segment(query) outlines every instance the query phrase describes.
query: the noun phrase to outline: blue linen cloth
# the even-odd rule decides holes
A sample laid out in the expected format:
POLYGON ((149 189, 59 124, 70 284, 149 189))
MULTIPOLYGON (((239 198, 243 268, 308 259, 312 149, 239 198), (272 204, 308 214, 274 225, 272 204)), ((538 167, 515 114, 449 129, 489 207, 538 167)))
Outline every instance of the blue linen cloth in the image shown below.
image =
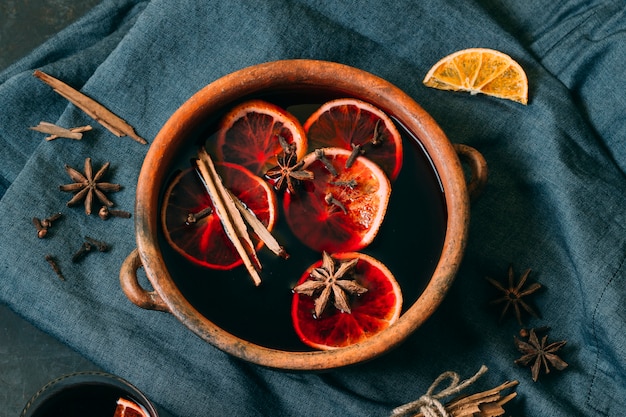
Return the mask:
POLYGON ((512 378, 519 381, 518 398, 507 405, 508 414, 540 416, 620 416, 626 408, 626 292, 624 262, 626 258, 626 151, 626 76, 626 9, 622 1, 505 2, 497 0, 454 2, 442 0, 398 1, 382 6, 379 1, 231 1, 227 2, 106 0, 84 17, 0 75, 0 193, 0 299, 16 312, 106 369, 131 381, 162 407, 178 416, 388 416, 393 408, 422 396, 439 373, 452 369, 466 379, 484 363, 491 370, 472 387, 485 390, 512 378), (175 109, 202 87, 225 74, 253 64, 285 58, 311 58, 340 62, 369 71, 394 83, 421 104, 439 123, 452 142, 470 144, 484 155, 490 167, 489 183, 483 195, 472 205, 470 238, 463 263, 449 295, 436 313, 399 348, 369 363, 324 373, 291 373, 244 364, 202 341, 170 315, 136 308, 122 293, 118 279, 120 264, 135 246, 132 218, 106 221, 64 206, 70 195, 58 191, 58 185, 70 182, 62 166, 81 168, 86 157, 92 157, 96 169, 109 160, 113 166, 109 178, 125 187, 111 196, 119 209, 132 211, 136 180, 148 147, 112 135, 31 75, 38 68, 91 95, 133 125, 141 136, 151 140, 175 109), (509 101, 425 88, 421 82, 428 69, 442 56, 469 47, 489 47, 510 54, 526 69, 531 87, 528 107, 509 101), (570 366, 532 382, 529 370, 512 363, 519 355, 512 342, 520 327, 514 319, 498 322, 499 311, 488 304, 497 295, 484 277, 504 279, 511 263, 517 275, 532 268, 530 279, 544 285, 533 301, 542 317, 525 317, 527 327, 550 326, 549 341, 568 340, 559 354, 570 366), (43 135, 27 130, 43 120, 66 126, 92 124, 95 128, 81 141, 43 141, 43 135), (86 235, 112 243, 111 251, 76 264, 67 262, 86 235), (37 239, 30 218, 43 217, 60 210, 65 215, 48 239, 37 239), (43 258, 46 253, 57 254, 67 281, 56 280, 43 258))

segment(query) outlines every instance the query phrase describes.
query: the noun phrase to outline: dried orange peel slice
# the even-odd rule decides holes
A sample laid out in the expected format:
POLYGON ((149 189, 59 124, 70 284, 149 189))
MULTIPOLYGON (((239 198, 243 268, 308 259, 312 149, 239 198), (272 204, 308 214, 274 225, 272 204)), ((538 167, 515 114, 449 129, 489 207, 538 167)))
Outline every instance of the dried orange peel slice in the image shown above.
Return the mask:
POLYGON ((429 71, 422 82, 427 86, 441 90, 462 91, 468 92, 473 95, 480 93, 487 95, 510 100, 526 105, 528 101, 528 81, 525 71, 516 61, 506 54, 492 49, 482 48, 470 48, 461 50, 446 56, 436 63, 429 71))

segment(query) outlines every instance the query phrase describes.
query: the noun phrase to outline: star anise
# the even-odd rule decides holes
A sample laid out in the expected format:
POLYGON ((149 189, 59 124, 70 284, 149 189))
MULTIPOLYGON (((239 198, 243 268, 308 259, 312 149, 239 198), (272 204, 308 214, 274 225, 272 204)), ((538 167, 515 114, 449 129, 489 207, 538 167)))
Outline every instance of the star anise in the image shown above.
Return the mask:
POLYGON ((512 265, 508 271, 508 287, 505 287, 497 281, 487 276, 487 280, 494 286, 503 293, 503 296, 492 301, 491 304, 498 304, 505 303, 500 318, 501 321, 512 306, 516 317, 519 324, 522 325, 521 308, 534 317, 538 317, 538 314, 522 299, 542 288, 540 283, 534 283, 525 288, 524 287, 532 269, 527 269, 521 277, 517 284, 514 283, 515 276, 512 265))
POLYGON ((295 185, 301 181, 310 180, 314 180, 314 174, 310 171, 302 169, 305 161, 297 161, 297 155, 293 144, 287 144, 283 137, 279 137, 280 142, 283 149, 281 153, 277 155, 277 166, 268 170, 265 175, 269 178, 275 181, 274 185, 276 189, 280 191, 286 186, 291 193, 295 192, 295 185))
POLYGON ((100 202, 108 207, 112 207, 114 203, 108 199, 105 193, 112 192, 116 192, 121 189, 121 185, 101 181, 110 165, 107 161, 94 175, 91 158, 86 158, 84 165, 84 174, 66 164, 64 168, 74 183, 59 186, 60 191, 71 192, 76 193, 66 204, 71 207, 79 203, 84 200, 85 214, 90 215, 92 211, 94 194, 100 202))
POLYGON ((327 252, 323 252, 322 266, 314 269, 310 275, 312 279, 307 280, 293 289, 297 293, 315 297, 315 316, 319 318, 326 308, 331 298, 335 307, 343 312, 350 313, 351 309, 348 297, 351 295, 359 295, 369 291, 354 280, 348 279, 351 272, 358 262, 358 258, 356 258, 336 264, 334 259, 327 252))
POLYGON ((531 365, 532 380, 537 382, 542 366, 546 374, 550 373, 550 364, 559 371, 566 368, 569 365, 556 354, 566 343, 566 341, 553 342, 547 345, 547 334, 539 341, 534 328, 529 330, 528 342, 518 339, 514 336, 514 341, 517 348, 523 355, 518 359, 514 361, 515 364, 523 366, 531 365))

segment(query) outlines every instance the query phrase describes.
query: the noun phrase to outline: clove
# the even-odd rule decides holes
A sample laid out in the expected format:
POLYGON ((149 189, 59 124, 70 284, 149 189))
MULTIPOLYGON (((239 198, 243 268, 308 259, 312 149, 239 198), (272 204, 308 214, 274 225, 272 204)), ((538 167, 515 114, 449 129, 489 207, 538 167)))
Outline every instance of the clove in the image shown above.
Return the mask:
POLYGON ((129 218, 131 217, 131 213, 126 211, 109 209, 110 208, 105 205, 100 208, 98 213, 99 217, 103 220, 106 220, 110 218, 110 217, 129 218))
POLYGON ((32 218, 32 222, 36 229, 38 238, 44 238, 48 235, 48 231, 52 226, 55 221, 62 217, 62 213, 56 213, 46 218, 42 219, 35 217, 32 218))
POLYGON ((344 213, 345 214, 347 214, 347 210, 343 203, 338 200, 334 197, 332 193, 327 193, 325 196, 325 202, 329 205, 333 205, 340 208, 344 213))
POLYGON ((352 189, 353 189, 358 185, 357 181, 353 178, 352 178, 348 180, 344 180, 332 181, 328 184, 340 187, 346 187, 352 189))
POLYGON ((358 144, 351 143, 352 151, 350 155, 346 161, 345 166, 347 168, 351 168, 358 156, 362 155, 364 152, 363 148, 362 150, 362 145, 358 144))
POLYGON ((188 213, 185 223, 185 224, 189 225, 197 223, 200 220, 209 215, 213 213, 213 208, 209 206, 205 208, 196 213, 188 213))
POLYGON ((37 237, 41 239, 46 237, 48 232, 47 228, 43 227, 41 220, 37 217, 33 217, 32 222, 35 227, 37 231, 37 237))
POLYGON ((54 222, 62 217, 62 213, 58 212, 42 220, 41 221, 41 225, 45 228, 50 228, 54 222))
POLYGON ((377 147, 375 146, 379 146, 383 143, 384 139, 383 135, 381 133, 380 129, 380 125, 381 119, 378 119, 375 126, 373 135, 370 142, 372 146, 377 147))
POLYGON ((332 174, 330 175, 336 176, 338 175, 337 171, 330 160, 325 156, 323 149, 315 149, 315 153, 316 159, 322 162, 327 170, 332 174))
POLYGON ((85 240, 80 247, 74 254, 72 257, 72 262, 76 263, 82 260, 86 255, 94 250, 94 249, 100 252, 106 252, 110 250, 110 246, 108 243, 85 236, 85 240))
POLYGON ((110 245, 103 241, 98 240, 85 236, 85 242, 86 242, 95 247, 98 251, 102 252, 106 252, 110 249, 110 245))
POLYGON ((83 242, 79 249, 73 254, 72 258, 72 262, 75 263, 79 262, 81 260, 85 257, 87 253, 91 252, 92 249, 92 245, 88 242, 83 242))
POLYGON ((61 271, 61 270, 54 256, 47 254, 49 255, 45 255, 45 259, 49 264, 50 265, 57 276, 61 281, 65 281, 65 278, 61 271))

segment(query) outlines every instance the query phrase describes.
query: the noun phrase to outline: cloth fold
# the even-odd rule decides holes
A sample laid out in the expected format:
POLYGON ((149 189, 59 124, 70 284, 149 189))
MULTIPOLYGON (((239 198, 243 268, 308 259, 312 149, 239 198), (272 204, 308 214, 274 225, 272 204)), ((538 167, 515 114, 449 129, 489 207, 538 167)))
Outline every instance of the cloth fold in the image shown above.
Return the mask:
POLYGON ((242 0, 230 2, 105 0, 85 17, 0 74, 0 159, 0 300, 35 325, 78 351, 106 370, 127 379, 175 416, 384 416, 426 390, 444 369, 470 375, 483 362, 490 370, 474 387, 492 388, 505 380, 517 379, 519 400, 506 404, 510 414, 565 416, 578 415, 619 416, 626 405, 626 330, 624 270, 626 217, 623 138, 626 132, 623 66, 626 50, 625 6, 617 1, 598 3, 572 0, 553 4, 548 14, 538 0, 514 4, 495 0, 454 3, 443 0, 401 1, 385 6, 372 0, 350 2, 269 0, 262 3, 242 0), (132 211, 137 178, 148 147, 127 138, 116 138, 31 75, 38 68, 85 92, 130 123, 149 143, 175 109, 203 86, 228 73, 253 64, 285 58, 313 58, 340 62, 377 74, 403 89, 431 114, 453 142, 470 144, 484 154, 490 169, 489 185, 472 207, 470 236, 465 259, 450 293, 436 313, 399 348, 369 363, 322 373, 288 373, 244 363, 203 342, 169 314, 138 309, 121 292, 118 277, 120 265, 135 246, 133 220, 87 217, 81 208, 64 207, 69 197, 57 187, 71 181, 63 169, 65 163, 81 170, 86 157, 91 157, 95 168, 112 162, 107 179, 124 186, 111 196, 118 209, 132 211), (487 47, 505 52, 520 62, 530 78, 529 106, 492 98, 429 89, 420 83, 429 68, 443 56, 468 47, 487 47), (498 322, 499 313, 488 304, 496 295, 484 276, 504 280, 510 263, 518 275, 531 267, 531 278, 545 287, 533 301, 542 317, 525 317, 526 327, 550 326, 550 338, 569 341, 561 353, 570 366, 563 372, 554 371, 533 384, 529 370, 512 364, 518 355, 512 340, 520 329, 514 319, 498 322), (91 123, 95 128, 80 141, 43 141, 43 135, 27 130, 42 120, 69 127, 91 123), (92 253, 77 264, 69 261, 87 235, 112 245, 108 253, 92 253), (64 214, 47 239, 37 239, 30 218, 60 211, 64 214), (58 280, 43 258, 55 254, 67 281, 58 280))

